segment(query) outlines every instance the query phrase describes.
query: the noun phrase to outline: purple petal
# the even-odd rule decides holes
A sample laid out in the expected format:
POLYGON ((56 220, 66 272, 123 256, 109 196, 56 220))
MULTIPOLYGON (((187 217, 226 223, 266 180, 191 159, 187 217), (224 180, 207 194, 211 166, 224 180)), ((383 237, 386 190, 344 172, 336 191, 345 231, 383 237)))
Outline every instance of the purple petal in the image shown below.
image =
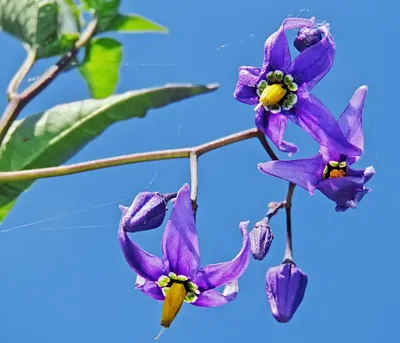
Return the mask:
POLYGON ((266 294, 270 305, 271 311, 275 319, 279 322, 285 323, 289 321, 297 310, 303 299, 308 281, 308 276, 292 263, 286 263, 279 266, 270 268, 266 275, 266 294))
POLYGON ((262 73, 264 73, 268 70, 280 70, 284 72, 288 72, 290 68, 291 64, 291 57, 288 42, 285 33, 286 30, 305 27, 314 27, 314 18, 310 19, 294 18, 288 18, 283 21, 281 26, 278 31, 271 35, 267 40, 264 47, 264 60, 263 64, 262 73))
POLYGON ((280 151, 287 152, 290 156, 298 151, 297 146, 292 143, 283 140, 284 133, 286 128, 286 124, 288 119, 285 115, 281 114, 275 114, 268 112, 261 106, 256 112, 255 123, 258 129, 262 132, 267 135, 280 151))
POLYGON ((226 285, 222 293, 220 293, 214 290, 209 290, 202 293, 193 304, 193 305, 201 307, 214 307, 223 305, 233 300, 237 297, 238 289, 238 284, 237 280, 236 280, 226 285))
POLYGON ((260 80, 260 78, 261 68, 248 66, 243 66, 239 68, 239 83, 246 86, 252 87, 256 87, 256 86, 260 80))
POLYGON ((328 25, 325 25, 319 28, 324 33, 324 38, 314 45, 307 48, 296 57, 292 64, 290 73, 294 78, 295 82, 299 85, 305 83, 308 90, 310 91, 330 70, 333 64, 335 52, 335 45, 332 37, 330 34, 328 25))
POLYGON ((364 137, 362 127, 362 117, 364 106, 365 101, 368 90, 367 86, 363 86, 357 89, 345 110, 338 119, 338 123, 340 128, 348 141, 359 148, 362 152, 358 155, 354 156, 348 158, 348 163, 351 164, 358 160, 361 156, 364 146, 364 137))
POLYGON ((151 297, 156 300, 163 301, 165 297, 164 296, 161 290, 154 281, 149 281, 138 275, 136 281, 135 288, 138 289, 147 295, 151 297))
POLYGON ((354 156, 360 154, 360 149, 348 142, 335 119, 331 113, 321 102, 317 97, 310 93, 304 92, 300 92, 298 102, 295 107, 299 125, 308 133, 320 144, 328 148, 328 149, 347 156, 354 156))
POLYGON ((124 216, 127 212, 129 209, 130 208, 122 205, 119 205, 119 208, 121 212, 122 216, 124 216))
POLYGON ((196 273, 199 267, 200 257, 197 233, 191 201, 189 187, 186 183, 179 191, 171 214, 163 234, 162 241, 162 250, 164 255, 169 262, 169 267, 171 271, 179 275, 183 275, 189 278, 196 273))
POLYGON ((233 94, 235 99, 243 103, 251 105, 255 105, 259 103, 259 98, 256 92, 256 88, 255 87, 251 87, 244 85, 239 82, 238 82, 235 89, 234 94, 233 94))
MULTIPOLYGON (((336 203, 336 211, 341 212, 345 211, 349 208, 355 208, 360 200, 371 190, 364 186, 372 177, 375 173, 374 167, 367 167, 362 176, 348 176, 341 178, 332 178, 321 181, 317 188, 326 196, 336 203)), ((349 175, 359 175, 359 171, 349 169, 349 175)))
POLYGON ((162 275, 166 275, 166 269, 164 264, 162 260, 156 256, 152 255, 140 248, 137 244, 132 241, 128 235, 123 229, 123 220, 121 219, 119 226, 118 233, 119 243, 124 255, 127 262, 134 271, 141 276, 146 279, 152 281, 156 281, 162 275))
POLYGON ((272 161, 258 164, 258 168, 262 173, 271 175, 292 182, 305 189, 312 195, 313 195, 317 186, 321 180, 323 171, 325 164, 321 154, 317 154, 309 158, 286 161, 272 161))
POLYGON ((209 265, 206 266, 199 270, 195 277, 192 281, 197 284, 200 290, 203 291, 213 289, 238 279, 246 269, 248 265, 250 257, 250 243, 247 231, 248 222, 241 222, 239 226, 240 228, 243 240, 242 243, 242 247, 239 253, 232 261, 209 265))

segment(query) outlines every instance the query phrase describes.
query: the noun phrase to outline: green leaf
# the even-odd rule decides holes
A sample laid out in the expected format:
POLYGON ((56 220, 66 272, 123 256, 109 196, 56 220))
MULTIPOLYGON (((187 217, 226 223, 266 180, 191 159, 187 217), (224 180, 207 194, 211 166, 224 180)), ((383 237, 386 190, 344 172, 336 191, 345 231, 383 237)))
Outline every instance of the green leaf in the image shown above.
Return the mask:
POLYGON ((119 70, 122 59, 122 44, 111 38, 99 38, 97 39, 92 39, 86 49, 84 60, 79 69, 88 84, 92 97, 98 99, 105 98, 113 94, 116 89, 119 77, 119 70))
MULTIPOLYGON (((0 222, 3 221, 3 220, 14 206, 16 202, 17 199, 7 202, 7 199, 5 199, 6 203, 4 205, 0 206, 0 222)), ((4 196, 0 195, 0 203, 3 203, 3 197, 4 196)))
POLYGON ((59 20, 60 18, 60 31, 65 32, 79 32, 81 29, 82 19, 83 21, 81 11, 77 4, 72 0, 56 0, 59 6, 60 12, 59 20))
POLYGON ((167 33, 168 29, 165 27, 144 17, 134 14, 130 15, 126 15, 118 14, 112 21, 108 27, 107 26, 107 31, 116 31, 130 33, 155 32, 163 33, 167 33))
MULTIPOLYGON (((131 91, 100 100, 91 99, 57 106, 44 112, 15 121, 8 132, 0 149, 0 171, 23 170, 61 165, 74 155, 88 143, 98 136, 107 128, 114 123, 136 117, 140 118, 145 116, 148 110, 165 106, 171 103, 216 90, 219 85, 179 85, 171 84, 160 87, 131 91)), ((35 181, 6 182, 0 183, 0 208, 5 213, 5 206, 14 200, 35 181)), ((0 220, 4 219, 4 213, 0 220)))
POLYGON ((5 31, 33 47, 46 44, 57 39, 58 25, 58 3, 54 0, 0 0, 0 27, 5 31))
POLYGON ((66 33, 61 36, 55 41, 51 43, 41 47, 37 51, 36 58, 44 58, 64 54, 71 49, 79 38, 79 35, 74 33, 70 34, 66 33))
POLYGON ((82 0, 86 7, 92 9, 96 12, 98 19, 97 31, 100 32, 105 31, 109 25, 118 14, 118 10, 120 5, 120 0, 82 0))
POLYGON ((6 32, 26 43, 34 49, 37 49, 36 58, 40 58, 49 57, 62 54, 71 48, 78 38, 79 22, 76 17, 76 7, 74 13, 73 0, 0 0, 0 28, 6 32))

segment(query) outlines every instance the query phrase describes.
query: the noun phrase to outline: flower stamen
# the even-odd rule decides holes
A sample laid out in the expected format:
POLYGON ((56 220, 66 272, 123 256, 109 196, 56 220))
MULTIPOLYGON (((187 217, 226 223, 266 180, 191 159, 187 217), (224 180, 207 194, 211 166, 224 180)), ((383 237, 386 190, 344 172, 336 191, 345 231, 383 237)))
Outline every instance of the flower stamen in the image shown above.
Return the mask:
POLYGON ((329 161, 327 165, 325 167, 323 173, 322 178, 341 178, 346 176, 347 174, 347 163, 344 161, 329 161))
POLYGON ((162 327, 167 328, 169 327, 179 312, 181 308, 185 298, 186 294, 186 290, 184 284, 180 283, 174 282, 171 286, 169 290, 166 294, 162 310, 161 322, 160 323, 162 327))
POLYGON ((274 85, 269 85, 265 88, 260 97, 259 101, 262 106, 269 106, 273 105, 278 104, 281 100, 286 94, 287 91, 279 84, 272 84, 274 85))

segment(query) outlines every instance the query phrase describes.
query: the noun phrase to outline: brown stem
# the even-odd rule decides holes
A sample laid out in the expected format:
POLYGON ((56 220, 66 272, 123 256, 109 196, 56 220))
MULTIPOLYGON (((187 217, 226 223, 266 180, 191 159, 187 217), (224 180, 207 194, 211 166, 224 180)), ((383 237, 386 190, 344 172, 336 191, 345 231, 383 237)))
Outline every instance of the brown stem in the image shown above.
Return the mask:
POLYGON ((54 167, 27 170, 4 172, 0 172, 0 181, 18 181, 45 178, 79 173, 87 171, 122 165, 151 161, 168 159, 183 158, 189 158, 191 153, 195 154, 197 158, 204 153, 221 148, 221 147, 252 138, 259 137, 259 131, 256 129, 249 129, 194 147, 188 148, 156 151, 150 152, 133 154, 101 159, 69 165, 65 165, 54 167))
POLYGON ((293 183, 289 183, 288 194, 287 192, 286 201, 286 207, 285 205, 286 215, 286 247, 284 257, 284 261, 288 260, 293 261, 293 256, 292 235, 292 228, 291 215, 292 199, 294 190, 296 185, 293 183))
POLYGON ((26 105, 31 101, 53 81, 69 64, 76 55, 81 47, 83 47, 91 38, 95 33, 97 24, 97 20, 95 17, 88 25, 72 49, 65 54, 57 63, 49 68, 44 74, 28 87, 20 94, 14 94, 11 96, 11 100, 5 110, 0 120, 0 146, 3 141, 6 134, 11 125, 16 119, 26 105))

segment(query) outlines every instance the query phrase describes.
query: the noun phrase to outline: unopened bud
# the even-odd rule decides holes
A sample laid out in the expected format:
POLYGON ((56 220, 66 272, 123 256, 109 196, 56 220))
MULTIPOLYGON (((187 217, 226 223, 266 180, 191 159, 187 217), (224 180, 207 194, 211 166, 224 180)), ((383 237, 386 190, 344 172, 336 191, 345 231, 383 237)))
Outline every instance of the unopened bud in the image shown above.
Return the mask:
POLYGON ((323 37, 322 32, 319 28, 310 28, 302 27, 298 32, 297 36, 294 41, 294 45, 296 49, 300 52, 304 51, 307 48, 314 45, 320 41, 321 41, 323 37))
POLYGON ((283 264, 269 269, 266 275, 266 293, 270 306, 272 314, 277 321, 283 323, 290 321, 303 299, 308 280, 307 275, 298 268, 296 266, 292 261, 285 261, 283 264))
POLYGON ((167 202, 177 195, 176 193, 164 195, 156 192, 142 192, 137 195, 132 204, 129 208, 120 205, 120 209, 122 213, 124 224, 124 230, 127 232, 135 232, 148 230, 157 228, 162 224, 167 210, 167 202))
POLYGON ((274 238, 274 236, 270 227, 266 221, 260 221, 256 223, 253 229, 249 234, 250 239, 251 251, 254 259, 263 260, 267 254, 270 248, 272 242, 274 238))

